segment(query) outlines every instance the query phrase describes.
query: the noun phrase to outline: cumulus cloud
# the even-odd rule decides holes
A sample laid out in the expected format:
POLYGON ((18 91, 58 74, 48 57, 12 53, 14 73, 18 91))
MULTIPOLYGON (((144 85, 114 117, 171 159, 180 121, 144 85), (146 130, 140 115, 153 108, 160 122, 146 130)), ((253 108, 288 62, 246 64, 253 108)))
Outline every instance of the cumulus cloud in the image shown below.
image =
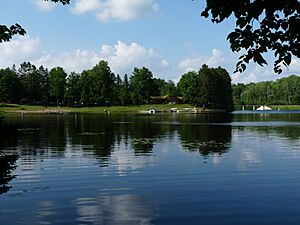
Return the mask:
POLYGON ((236 73, 232 75, 232 79, 233 83, 246 83, 263 81, 268 80, 274 80, 275 75, 271 68, 267 67, 261 67, 257 65, 248 65, 248 66, 247 70, 243 73, 236 73))
POLYGON ((299 75, 300 73, 300 59, 296 58, 293 58, 291 63, 289 67, 288 68, 282 67, 283 71, 281 74, 276 74, 273 70, 273 69, 272 65, 262 67, 258 65, 254 64, 252 64, 248 65, 247 70, 243 73, 236 73, 232 75, 232 79, 233 83, 247 83, 254 82, 269 81, 278 79, 289 76, 293 74, 299 75))
POLYGON ((75 3, 74 7, 70 10, 75 14, 82 14, 84 13, 98 11, 101 6, 101 4, 99 0, 76 0, 75 3))
POLYGON ((190 57, 186 58, 180 62, 178 66, 180 70, 181 70, 184 72, 194 71, 198 71, 200 67, 204 64, 206 64, 211 67, 223 66, 228 63, 228 59, 225 56, 223 52, 217 49, 213 49, 211 55, 212 56, 208 56, 190 57))
POLYGON ((144 66, 147 67, 156 74, 160 74, 169 66, 168 62, 164 59, 152 48, 147 49, 143 46, 136 43, 127 44, 119 40, 115 45, 102 45, 98 51, 92 51, 77 49, 73 51, 61 53, 57 55, 54 55, 47 53, 41 51, 41 44, 39 38, 32 38, 28 36, 26 37, 19 37, 9 42, 4 43, 0 45, 0 67, 10 67, 14 64, 20 65, 19 64, 25 61, 29 61, 38 66, 43 65, 50 69, 54 67, 60 66, 69 72, 73 71, 80 72, 85 69, 89 69, 96 65, 101 60, 107 60, 113 72, 121 74, 127 73, 130 74, 134 67, 140 67, 144 66))
POLYGON ((68 72, 74 71, 76 72, 80 72, 83 70, 88 69, 95 65, 98 62, 99 58, 97 54, 91 51, 76 49, 75 51, 62 53, 58 55, 44 54, 32 61, 33 64, 38 65, 43 65, 48 68, 50 69, 58 66, 62 67, 68 72))
POLYGON ((29 35, 24 37, 19 37, 12 40, 13 41, 1 43, 0 48, 0 67, 4 68, 5 67, 10 67, 14 64, 19 64, 25 61, 31 60, 32 59, 38 55, 40 46, 40 41, 38 37, 32 39, 29 35))
POLYGON ((291 63, 288 68, 283 67, 283 73, 279 75, 274 73, 272 65, 262 67, 254 63, 250 63, 247 67, 246 71, 243 73, 233 73, 237 61, 238 55, 234 54, 225 54, 221 51, 217 49, 213 49, 210 56, 200 56, 188 57, 184 59, 178 64, 178 68, 183 72, 194 71, 198 71, 200 67, 204 64, 206 64, 211 67, 216 67, 220 66, 226 69, 231 75, 233 83, 243 83, 258 82, 263 81, 274 80, 294 74, 300 74, 300 59, 296 58, 293 58, 291 63))
POLYGON ((33 5, 36 6, 37 9, 41 11, 50 11, 54 9, 55 5, 56 4, 50 1, 40 0, 32 0, 33 5))
POLYGON ((168 67, 168 62, 164 59, 152 48, 148 49, 136 43, 132 43, 128 45, 120 41, 114 46, 106 45, 102 46, 99 54, 99 58, 106 59, 111 65, 112 70, 117 73, 121 73, 123 71, 132 71, 133 67, 140 67, 144 66, 148 67, 154 71, 158 72, 167 67, 168 67))
POLYGON ((157 12, 159 9, 159 5, 153 0, 109 0, 103 1, 105 0, 76 0, 74 5, 71 10, 74 14, 93 13, 96 17, 98 19, 102 22, 115 21, 127 21, 157 12))

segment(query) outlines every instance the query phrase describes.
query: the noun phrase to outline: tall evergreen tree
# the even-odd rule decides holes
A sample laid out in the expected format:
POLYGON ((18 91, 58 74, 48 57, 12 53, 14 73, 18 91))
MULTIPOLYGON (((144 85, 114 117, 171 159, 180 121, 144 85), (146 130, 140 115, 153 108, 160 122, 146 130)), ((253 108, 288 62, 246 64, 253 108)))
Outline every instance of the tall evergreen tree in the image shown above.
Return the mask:
POLYGON ((86 70, 82 72, 80 77, 79 84, 81 88, 81 92, 80 99, 81 103, 85 105, 89 105, 92 104, 92 96, 93 96, 92 92, 93 80, 91 74, 89 70, 86 70))
POLYGON ((101 60, 96 66, 92 68, 90 72, 93 80, 92 93, 93 91, 93 101, 102 105, 106 104, 110 103, 109 104, 113 103, 114 94, 115 76, 111 71, 107 61, 101 60))
POLYGON ((123 84, 121 88, 120 95, 121 103, 122 105, 126 105, 131 104, 130 89, 130 85, 129 83, 127 74, 124 75, 123 84))
POLYGON ((22 96, 25 100, 26 102, 31 103, 37 103, 41 102, 43 98, 42 96, 43 90, 42 91, 43 83, 43 77, 38 71, 35 65, 34 65, 29 62, 25 62, 21 64, 19 69, 18 70, 18 75, 22 84, 23 93, 22 96))
POLYGON ((234 107, 233 106, 232 94, 231 85, 231 79, 227 71, 221 67, 215 68, 210 68, 206 65, 203 65, 199 72, 200 90, 200 94, 199 99, 197 99, 198 103, 202 104, 206 107, 216 109, 225 109, 228 111, 232 111, 234 107))
POLYGON ((114 94, 113 101, 114 99, 114 104, 119 105, 121 104, 122 106, 121 92, 123 87, 123 83, 121 78, 119 74, 117 74, 115 84, 114 90, 114 94))
POLYGON ((7 68, 8 69, 0 69, 0 101, 3 102, 10 102, 17 103, 19 100, 21 96, 21 85, 20 81, 17 76, 16 72, 11 69, 7 68))
POLYGON ((80 75, 74 72, 72 72, 68 77, 66 83, 66 88, 65 97, 69 105, 71 105, 78 104, 80 101, 81 92, 80 79, 80 75))
POLYGON ((65 90, 66 80, 67 75, 63 69, 64 68, 58 67, 57 67, 50 70, 49 79, 49 85, 50 87, 49 92, 50 96, 56 99, 56 101, 57 105, 58 105, 63 102, 65 90))
POLYGON ((131 95, 132 100, 134 104, 140 104, 147 103, 150 97, 154 93, 155 85, 152 72, 148 69, 144 67, 140 69, 138 68, 134 68, 134 70, 130 79, 131 95))
POLYGON ((185 102, 187 102, 194 105, 198 105, 199 103, 198 97, 200 89, 199 91, 199 89, 200 87, 198 74, 195 72, 188 72, 182 76, 177 86, 178 86, 178 90, 180 95, 183 96, 185 102))
POLYGON ((40 66, 37 71, 41 80, 41 100, 44 104, 45 103, 49 101, 49 88, 50 90, 49 81, 49 73, 48 69, 43 67, 44 66, 40 66))

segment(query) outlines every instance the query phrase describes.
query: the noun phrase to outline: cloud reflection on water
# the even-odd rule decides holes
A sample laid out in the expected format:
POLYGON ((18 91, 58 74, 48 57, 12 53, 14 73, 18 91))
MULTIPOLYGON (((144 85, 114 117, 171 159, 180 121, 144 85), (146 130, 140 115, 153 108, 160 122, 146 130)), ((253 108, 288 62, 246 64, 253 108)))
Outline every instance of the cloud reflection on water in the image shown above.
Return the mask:
POLYGON ((104 224, 109 225, 113 225, 117 224, 122 225, 151 225, 156 213, 155 206, 149 199, 144 198, 140 196, 134 195, 117 195, 113 196, 102 196, 98 198, 80 198, 76 200, 77 211, 78 215, 78 219, 77 220, 81 223, 104 224))

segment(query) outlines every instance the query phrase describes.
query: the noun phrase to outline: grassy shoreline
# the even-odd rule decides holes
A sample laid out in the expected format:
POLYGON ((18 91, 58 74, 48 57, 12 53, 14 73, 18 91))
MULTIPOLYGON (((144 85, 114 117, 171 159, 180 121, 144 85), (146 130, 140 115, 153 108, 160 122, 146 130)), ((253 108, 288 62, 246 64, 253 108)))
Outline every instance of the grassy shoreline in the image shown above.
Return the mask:
POLYGON ((60 112, 68 112, 75 113, 73 112, 82 113, 105 113, 108 111, 111 113, 138 113, 139 110, 148 110, 152 109, 161 110, 169 110, 172 108, 184 109, 185 108, 195 108, 191 105, 187 104, 153 104, 149 105, 129 106, 117 106, 103 107, 105 106, 97 107, 85 107, 81 108, 63 107, 53 107, 37 106, 25 105, 9 104, 0 105, 0 112, 7 113, 37 113, 60 112))
MULTIPOLYGON (((272 108, 274 110, 300 110, 300 105, 266 105, 272 108)), ((242 106, 237 106, 236 105, 235 110, 238 111, 242 110, 242 106)), ((252 110, 254 109, 250 106, 246 107, 245 106, 245 110, 252 110)), ((257 104, 255 108, 258 108, 259 107, 257 104)))
MULTIPOLYGON (((103 107, 105 106, 97 107, 85 107, 81 108, 63 107, 53 107, 25 105, 11 104, 0 104, 0 113, 52 113, 58 113, 56 112, 65 113, 105 113, 108 111, 111 113, 137 113, 141 110, 148 110, 152 109, 168 111, 172 108, 182 109, 187 108, 194 108, 194 106, 187 104, 157 104, 133 106, 117 106, 103 107)), ((277 109, 284 110, 300 110, 300 105, 271 105, 270 107, 277 111, 277 109)))
POLYGON ((300 105, 271 105, 270 107, 274 110, 279 110, 277 109, 282 110, 300 110, 300 105))

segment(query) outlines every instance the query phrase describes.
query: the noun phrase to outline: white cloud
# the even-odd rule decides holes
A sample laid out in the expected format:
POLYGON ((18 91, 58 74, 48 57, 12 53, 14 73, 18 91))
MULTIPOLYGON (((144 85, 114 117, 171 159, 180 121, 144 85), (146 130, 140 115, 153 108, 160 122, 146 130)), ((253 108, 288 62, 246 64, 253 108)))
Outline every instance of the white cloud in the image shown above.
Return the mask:
POLYGON ((0 67, 10 67, 14 64, 18 65, 25 61, 29 61, 38 66, 43 65, 50 69, 59 65, 69 72, 73 71, 80 72, 85 69, 89 69, 96 65, 101 60, 107 60, 114 73, 124 74, 126 73, 131 74, 134 67, 148 67, 155 74, 161 75, 164 70, 168 69, 169 63, 164 59, 152 48, 148 49, 136 43, 126 44, 119 40, 116 45, 101 45, 99 52, 77 49, 70 52, 61 53, 57 55, 42 52, 39 38, 32 38, 28 36, 26 37, 19 37, 14 39, 10 42, 2 43, 0 46, 0 67))
POLYGON ((225 56, 223 52, 217 49, 213 49, 211 55, 212 56, 208 56, 190 57, 186 58, 180 62, 178 66, 180 70, 181 70, 184 72, 194 71, 198 71, 200 67, 204 64, 206 64, 211 67, 215 67, 222 66, 226 65, 228 63, 228 59, 225 56))
POLYGON ((1 43, 0 48, 0 67, 4 68, 5 67, 10 67, 14 64, 18 65, 19 64, 25 61, 31 60, 33 58, 39 53, 40 43, 39 37, 33 38, 29 36, 24 36, 26 37, 21 37, 15 38, 9 42, 7 42, 1 43))
POLYGON ((101 0, 75 0, 75 4, 71 10, 75 14, 81 14, 90 12, 94 14, 99 20, 103 22, 114 21, 127 21, 131 20, 147 15, 157 12, 159 8, 158 4, 153 0, 105 0, 107 1, 101 0))
POLYGON ((39 10, 42 11, 50 11, 54 9, 55 5, 56 4, 50 1, 40 0, 32 0, 33 5, 39 10))
POLYGON ((283 71, 281 74, 276 74, 273 70, 273 69, 272 65, 262 67, 258 65, 251 63, 253 64, 248 65, 246 71, 243 73, 236 73, 232 75, 232 79, 233 83, 248 83, 253 82, 270 81, 278 79, 289 76, 293 74, 300 75, 300 59, 294 58, 293 58, 291 63, 289 67, 288 68, 282 67, 283 71))
POLYGON ((155 72, 159 72, 167 67, 168 67, 168 62, 164 59, 152 48, 148 49, 136 43, 132 43, 128 45, 120 41, 114 46, 106 45, 102 46, 100 51, 99 58, 103 58, 109 62, 113 71, 117 73, 121 73, 127 71, 127 73, 135 67, 140 67, 144 66, 148 67, 155 72))
POLYGON ((295 74, 296 74, 300 75, 300 59, 298 58, 292 58, 292 60, 290 66, 287 68, 282 67, 284 68, 284 73, 295 74))
POLYGON ((291 64, 288 68, 283 67, 283 73, 278 75, 274 73, 272 65, 262 67, 254 63, 250 63, 247 67, 246 71, 243 73, 238 73, 232 74, 235 69, 238 54, 234 54, 230 53, 225 55, 223 52, 217 49, 213 49, 210 56, 198 56, 190 57, 186 58, 179 63, 178 68, 183 72, 194 71, 198 71, 200 67, 204 64, 206 64, 211 67, 216 67, 220 66, 226 69, 231 75, 233 83, 245 83, 265 81, 275 80, 284 77, 288 76, 292 74, 300 74, 300 59, 296 58, 293 58, 291 64))
POLYGON ((32 61, 33 64, 38 65, 42 65, 50 69, 58 66, 62 67, 68 72, 74 71, 76 72, 80 72, 85 69, 88 69, 95 65, 98 62, 99 58, 97 54, 91 51, 77 49, 72 52, 66 52, 59 55, 43 54, 38 58, 32 61))
POLYGON ((99 0, 76 0, 75 3, 74 7, 70 10, 75 14, 81 14, 89 12, 98 11, 101 6, 101 4, 99 0))
POLYGON ((249 67, 249 65, 244 73, 236 73, 232 75, 232 79, 233 83, 246 83, 263 81, 268 80, 274 80, 274 72, 268 67, 259 67, 261 66, 251 64, 249 67))

